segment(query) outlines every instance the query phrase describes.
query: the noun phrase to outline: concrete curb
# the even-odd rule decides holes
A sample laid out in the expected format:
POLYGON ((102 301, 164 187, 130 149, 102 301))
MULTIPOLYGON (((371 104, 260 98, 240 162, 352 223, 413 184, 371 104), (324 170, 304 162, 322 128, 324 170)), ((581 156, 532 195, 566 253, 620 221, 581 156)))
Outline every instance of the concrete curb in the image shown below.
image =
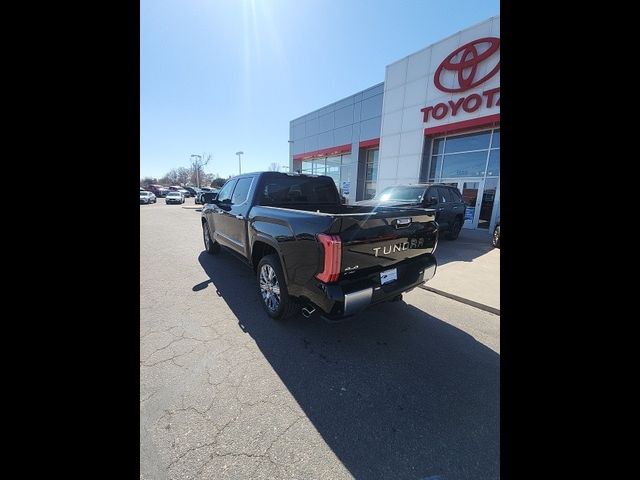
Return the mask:
POLYGON ((183 209, 202 210, 202 206, 200 205, 190 205, 188 206, 182 206, 183 209))
POLYGON ((500 316, 500 310, 490 306, 486 305, 446 292, 430 287, 426 285, 421 285, 420 288, 446 297, 457 301, 474 307, 494 314, 500 316))

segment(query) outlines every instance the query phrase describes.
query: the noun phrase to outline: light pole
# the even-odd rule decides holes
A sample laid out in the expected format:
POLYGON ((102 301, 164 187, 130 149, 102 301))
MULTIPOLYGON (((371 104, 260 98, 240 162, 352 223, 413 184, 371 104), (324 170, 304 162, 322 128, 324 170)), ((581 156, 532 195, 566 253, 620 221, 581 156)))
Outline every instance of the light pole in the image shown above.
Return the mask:
MULTIPOLYGON (((196 170, 196 178, 197 186, 199 189, 199 172, 200 164, 198 163, 195 164, 196 170)), ((191 157, 191 158, 196 157, 201 161, 202 157, 201 155, 192 154, 191 157)))
POLYGON ((239 162, 239 174, 241 174, 241 155, 245 153, 241 151, 236 152, 236 154, 237 156, 238 154, 239 162))

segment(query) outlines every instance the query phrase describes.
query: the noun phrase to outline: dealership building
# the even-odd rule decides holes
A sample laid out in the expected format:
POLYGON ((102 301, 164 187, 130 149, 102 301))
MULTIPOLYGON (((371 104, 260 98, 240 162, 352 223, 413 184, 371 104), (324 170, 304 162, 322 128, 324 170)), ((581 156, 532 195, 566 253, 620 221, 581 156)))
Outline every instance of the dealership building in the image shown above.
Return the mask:
POLYGON ((436 182, 457 186, 468 205, 464 228, 492 229, 499 216, 500 182, 500 16, 495 16, 437 42, 386 67, 384 82, 290 121, 290 171, 331 176, 349 204, 370 198, 391 185, 436 182))

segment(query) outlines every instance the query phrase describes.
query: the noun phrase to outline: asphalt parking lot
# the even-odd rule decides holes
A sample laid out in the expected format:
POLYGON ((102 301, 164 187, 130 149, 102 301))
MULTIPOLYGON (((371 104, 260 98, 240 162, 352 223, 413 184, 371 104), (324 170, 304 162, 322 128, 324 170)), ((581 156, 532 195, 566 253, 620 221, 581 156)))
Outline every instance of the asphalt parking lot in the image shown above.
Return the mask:
MULTIPOLYGON (((399 479, 434 480, 499 478, 500 386, 500 317, 418 288, 405 295, 404 302, 383 304, 344 324, 327 324, 317 316, 306 319, 302 316, 280 323, 270 320, 260 306, 254 273, 228 252, 213 257, 204 252, 198 211, 168 204, 161 197, 156 204, 140 206, 140 479, 242 478, 303 479, 399 479)), ((184 205, 194 205, 192 197, 184 205)))

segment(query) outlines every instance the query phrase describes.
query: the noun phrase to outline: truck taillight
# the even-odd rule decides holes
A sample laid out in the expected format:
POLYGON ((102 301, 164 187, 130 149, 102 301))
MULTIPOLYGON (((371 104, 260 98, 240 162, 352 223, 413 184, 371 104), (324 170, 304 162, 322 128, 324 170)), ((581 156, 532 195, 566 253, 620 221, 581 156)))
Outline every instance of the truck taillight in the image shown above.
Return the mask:
POLYGON ((341 238, 337 235, 318 234, 317 238, 324 248, 324 270, 316 275, 317 279, 325 283, 335 282, 338 278, 340 274, 341 262, 341 238))

